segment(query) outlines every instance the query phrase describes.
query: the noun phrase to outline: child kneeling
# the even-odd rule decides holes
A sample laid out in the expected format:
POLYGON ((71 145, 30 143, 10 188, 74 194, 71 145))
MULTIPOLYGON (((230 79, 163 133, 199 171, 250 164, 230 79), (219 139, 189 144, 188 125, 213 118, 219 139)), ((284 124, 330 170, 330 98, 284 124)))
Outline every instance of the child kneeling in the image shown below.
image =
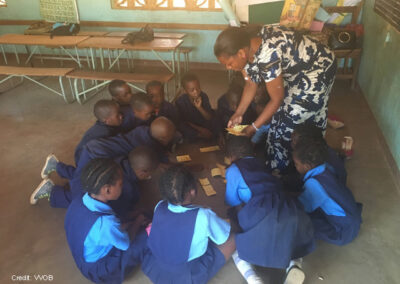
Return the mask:
POLYGON ((145 254, 142 266, 143 272, 150 278, 153 283, 171 284, 204 283, 208 282, 226 262, 235 250, 234 238, 230 234, 230 225, 219 217, 211 210, 192 204, 197 192, 195 180, 191 174, 181 166, 172 166, 160 177, 160 190, 164 200, 159 202, 156 207, 148 240, 148 249, 145 254))
POLYGON ((143 253, 146 246, 147 236, 145 232, 138 232, 146 219, 141 215, 124 230, 110 206, 105 203, 109 201, 118 199, 121 194, 122 186, 122 170, 112 159, 94 159, 87 164, 82 172, 81 178, 82 184, 87 192, 83 197, 74 199, 67 211, 64 224, 68 243, 77 266, 85 277, 96 283, 122 283, 125 274, 142 261, 143 253))

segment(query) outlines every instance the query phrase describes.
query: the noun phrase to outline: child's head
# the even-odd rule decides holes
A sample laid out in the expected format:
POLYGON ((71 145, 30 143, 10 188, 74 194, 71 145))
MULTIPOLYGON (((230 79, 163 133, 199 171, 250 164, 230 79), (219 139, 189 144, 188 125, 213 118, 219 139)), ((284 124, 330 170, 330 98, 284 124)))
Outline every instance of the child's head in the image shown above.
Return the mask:
POLYGON ((172 204, 178 205, 185 204, 190 204, 194 199, 197 193, 196 182, 192 174, 185 168, 181 165, 175 165, 166 170, 166 172, 160 177, 159 186, 162 198, 172 204))
POLYGON ((105 158, 97 158, 90 161, 83 169, 81 175, 81 182, 84 190, 90 194, 94 198, 102 201, 117 200, 121 194, 122 188, 122 171, 119 165, 111 159, 105 158))
POLYGON ((302 139, 297 141, 292 153, 294 163, 297 170, 300 174, 304 175, 310 170, 326 162, 327 156, 327 146, 324 140, 316 140, 302 139))
POLYGON ((165 146, 169 145, 175 136, 176 132, 176 128, 174 124, 167 118, 162 116, 157 118, 152 122, 150 126, 150 130, 151 136, 163 145, 165 146))
POLYGON ((193 100, 199 97, 201 93, 201 90, 199 81, 196 75, 192 73, 187 73, 182 77, 181 82, 181 84, 185 91, 189 96, 192 100, 193 100))
POLYGON ((241 99, 243 91, 243 87, 235 83, 232 83, 229 88, 226 94, 227 102, 228 100, 229 107, 231 111, 236 111, 241 99))
POLYGON ((110 100, 100 100, 94 104, 94 114, 98 121, 110 126, 120 126, 122 122, 122 115, 120 112, 120 108, 117 102, 110 100))
POLYGON ((156 168, 158 164, 158 159, 156 154, 153 149, 147 146, 139 146, 130 152, 128 157, 130 165, 135 174, 139 180, 145 180, 150 179, 153 172, 156 168))
POLYGON ((144 93, 136 93, 133 97, 131 101, 131 105, 136 117, 144 121, 146 121, 150 119, 153 113, 154 108, 151 99, 144 93))
POLYGON ((239 136, 229 135, 229 136, 226 143, 226 154, 228 158, 232 161, 234 161, 241 158, 254 156, 254 152, 253 145, 248 137, 244 136, 239 136))
POLYGON ((164 100, 164 85, 159 81, 151 81, 146 85, 146 89, 147 95, 151 98, 154 108, 159 109, 164 100))
POLYGON ((264 82, 261 82, 258 86, 256 92, 256 94, 254 98, 255 108, 257 115, 260 115, 269 101, 270 99, 269 95, 267 91, 266 86, 264 82))
POLYGON ((322 129, 316 126, 314 123, 310 122, 306 122, 296 126, 291 136, 291 145, 292 149, 294 149, 299 141, 305 140, 320 141, 324 141, 322 129))
POLYGON ((111 81, 108 88, 109 92, 112 97, 112 99, 119 103, 121 105, 129 105, 130 102, 132 98, 132 94, 131 89, 124 80, 114 80, 112 81, 111 81))

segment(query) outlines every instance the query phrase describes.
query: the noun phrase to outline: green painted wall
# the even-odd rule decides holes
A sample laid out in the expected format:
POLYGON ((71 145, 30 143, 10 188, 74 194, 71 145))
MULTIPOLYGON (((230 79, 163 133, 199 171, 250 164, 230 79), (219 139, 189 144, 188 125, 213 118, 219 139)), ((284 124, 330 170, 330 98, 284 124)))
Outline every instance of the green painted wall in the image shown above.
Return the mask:
MULTIPOLYGON (((94 21, 110 21, 133 22, 148 22, 171 23, 204 24, 229 24, 222 12, 207 12, 185 11, 163 11, 121 10, 111 9, 111 0, 77 0, 78 9, 81 20, 94 21)), ((168 30, 164 29, 159 31, 165 31, 184 32, 188 34, 183 45, 196 47, 195 51, 191 54, 191 61, 196 62, 218 62, 213 53, 213 44, 220 31, 192 30, 168 30)), ((21 20, 37 20, 41 19, 39 7, 39 0, 8 0, 6 8, 0 8, 0 19, 21 20)), ((0 34, 9 33, 22 33, 26 28, 26 26, 0 26, 0 34)), ((139 58, 147 59, 155 57, 141 53, 139 58)), ((122 28, 101 28, 108 30, 125 30, 122 28)))
POLYGON ((363 51, 359 75, 359 83, 384 135, 400 170, 400 33, 391 26, 380 16, 373 11, 374 0, 366 0, 362 20, 365 30, 365 35, 363 45, 363 51))

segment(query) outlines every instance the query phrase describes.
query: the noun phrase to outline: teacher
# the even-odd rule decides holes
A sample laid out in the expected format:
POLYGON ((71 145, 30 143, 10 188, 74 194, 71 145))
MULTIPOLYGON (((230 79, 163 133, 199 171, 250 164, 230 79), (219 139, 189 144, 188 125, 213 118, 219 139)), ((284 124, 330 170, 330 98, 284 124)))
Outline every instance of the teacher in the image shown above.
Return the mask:
POLYGON ((246 81, 240 104, 228 123, 228 127, 241 123, 243 115, 255 96, 258 83, 264 81, 269 94, 270 100, 260 115, 252 124, 243 130, 244 134, 250 137, 265 123, 271 123, 267 138, 267 164, 271 170, 279 169, 282 173, 289 165, 291 133, 296 125, 310 121, 322 129, 326 128, 327 105, 331 88, 333 84, 337 67, 334 54, 328 47, 309 37, 280 26, 264 26, 252 37, 247 28, 230 27, 220 33, 214 45, 214 53, 218 60, 229 70, 241 71, 246 81))

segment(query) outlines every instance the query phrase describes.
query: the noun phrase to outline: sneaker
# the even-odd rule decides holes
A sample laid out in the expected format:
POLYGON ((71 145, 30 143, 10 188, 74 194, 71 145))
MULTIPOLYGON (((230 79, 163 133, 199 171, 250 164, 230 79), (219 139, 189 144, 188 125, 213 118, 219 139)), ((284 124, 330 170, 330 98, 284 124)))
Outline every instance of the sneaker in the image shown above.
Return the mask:
POLYGON ((54 183, 49 179, 44 179, 38 186, 31 195, 30 200, 30 202, 32 205, 36 204, 39 199, 48 198, 50 197, 50 194, 54 185, 54 183))
POLYGON ((294 265, 288 271, 286 275, 286 280, 285 278, 284 284, 303 284, 305 279, 305 275, 304 273, 298 266, 294 265))
POLYGON ((57 164, 59 161, 54 154, 51 154, 47 156, 45 164, 41 172, 41 177, 44 179, 48 178, 48 176, 51 172, 56 171, 56 168, 57 164))

